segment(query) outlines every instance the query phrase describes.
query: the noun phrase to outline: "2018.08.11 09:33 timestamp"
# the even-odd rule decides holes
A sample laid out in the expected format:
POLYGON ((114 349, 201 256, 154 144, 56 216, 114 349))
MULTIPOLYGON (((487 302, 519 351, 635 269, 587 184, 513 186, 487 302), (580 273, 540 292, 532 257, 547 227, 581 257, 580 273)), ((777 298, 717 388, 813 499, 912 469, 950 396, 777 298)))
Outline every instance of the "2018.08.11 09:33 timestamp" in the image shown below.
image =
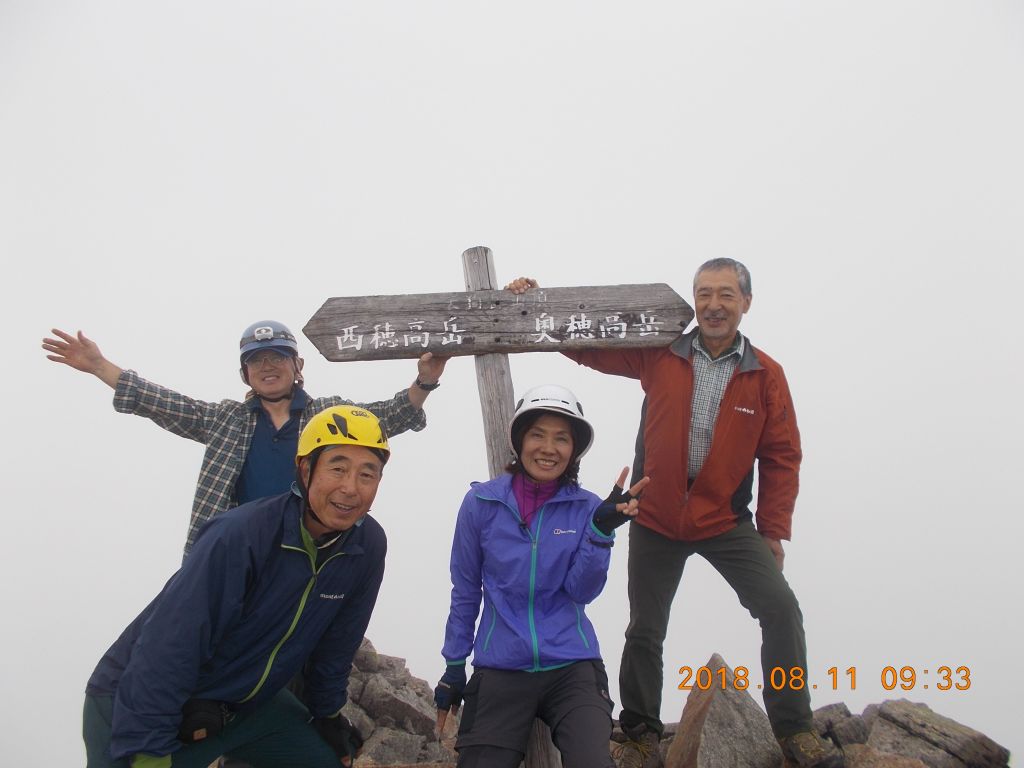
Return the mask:
MULTIPOLYGON (((786 668, 774 666, 766 677, 766 682, 751 683, 748 668, 744 666, 737 666, 731 675, 725 667, 714 669, 705 666, 697 667, 682 666, 678 669, 681 679, 678 690, 708 690, 715 687, 723 689, 732 688, 740 690, 769 688, 773 690, 793 689, 858 690, 858 669, 854 665, 842 670, 835 666, 827 668, 824 678, 817 681, 809 680, 805 670, 799 667, 786 668)), ((880 671, 877 679, 884 690, 891 691, 898 688, 907 691, 916 690, 965 691, 971 688, 971 669, 963 665, 958 666, 940 665, 936 667, 905 666, 886 666, 880 671)))

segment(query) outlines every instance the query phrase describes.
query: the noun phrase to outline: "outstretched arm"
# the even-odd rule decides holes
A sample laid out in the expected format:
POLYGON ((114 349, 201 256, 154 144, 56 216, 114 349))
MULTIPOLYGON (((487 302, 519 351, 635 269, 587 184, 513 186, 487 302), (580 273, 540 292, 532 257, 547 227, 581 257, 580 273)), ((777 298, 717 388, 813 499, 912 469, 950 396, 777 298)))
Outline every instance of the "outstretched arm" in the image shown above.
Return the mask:
POLYGON ((56 328, 51 330, 56 338, 43 338, 42 348, 50 353, 47 359, 94 375, 114 390, 114 407, 118 412, 135 414, 149 418, 162 428, 180 436, 206 444, 209 439, 210 420, 217 413, 218 405, 194 399, 141 379, 134 371, 122 369, 105 358, 96 343, 79 331, 73 335, 56 328))
POLYGON ((121 368, 108 361, 102 354, 96 343, 89 339, 80 331, 73 335, 55 328, 50 331, 58 338, 43 338, 42 348, 51 353, 46 356, 49 360, 67 365, 77 370, 94 375, 113 389, 116 389, 118 380, 122 372, 121 368))

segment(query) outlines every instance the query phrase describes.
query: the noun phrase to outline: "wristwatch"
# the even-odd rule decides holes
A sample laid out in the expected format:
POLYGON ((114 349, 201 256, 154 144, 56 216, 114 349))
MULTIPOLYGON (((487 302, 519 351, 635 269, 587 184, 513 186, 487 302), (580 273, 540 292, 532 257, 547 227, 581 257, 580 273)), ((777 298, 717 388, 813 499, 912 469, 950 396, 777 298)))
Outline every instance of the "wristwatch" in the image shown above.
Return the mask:
POLYGON ((436 389, 441 385, 439 381, 429 384, 422 382, 418 376, 414 383, 414 384, 421 389, 428 392, 432 391, 436 389))

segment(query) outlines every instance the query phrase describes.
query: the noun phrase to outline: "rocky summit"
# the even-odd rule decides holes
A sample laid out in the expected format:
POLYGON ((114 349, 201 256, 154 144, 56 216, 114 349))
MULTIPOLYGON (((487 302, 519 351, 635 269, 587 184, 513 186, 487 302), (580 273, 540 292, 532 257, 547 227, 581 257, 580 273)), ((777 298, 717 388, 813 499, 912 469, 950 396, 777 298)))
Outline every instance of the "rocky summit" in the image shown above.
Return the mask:
MULTIPOLYGON (((819 735, 843 751, 847 768, 1007 768, 1010 752, 981 733, 931 710, 928 706, 902 699, 869 705, 860 715, 852 714, 845 704, 831 704, 814 711, 814 725, 819 735)), ((430 684, 411 675, 403 659, 379 654, 367 639, 355 657, 349 688, 350 700, 343 711, 367 738, 357 766, 391 766, 395 768, 448 768, 456 763, 454 745, 458 718, 449 716, 442 734, 436 733, 436 713, 430 684)), ((677 724, 667 725, 660 745, 666 768, 782 768, 783 758, 763 710, 748 691, 733 686, 733 670, 715 653, 706 665, 711 671, 725 670, 727 685, 691 690, 677 724)), ((612 731, 612 754, 626 738, 617 725, 612 731)), ((544 756, 532 768, 555 768, 559 762, 544 756)))

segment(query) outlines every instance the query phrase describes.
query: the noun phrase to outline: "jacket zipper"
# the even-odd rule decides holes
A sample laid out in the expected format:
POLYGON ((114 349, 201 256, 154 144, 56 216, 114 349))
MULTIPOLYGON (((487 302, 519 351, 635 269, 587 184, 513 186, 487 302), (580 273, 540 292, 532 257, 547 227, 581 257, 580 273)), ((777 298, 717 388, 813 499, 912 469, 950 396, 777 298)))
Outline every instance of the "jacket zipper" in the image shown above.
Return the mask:
MULTIPOLYGON (((534 671, 540 670, 539 657, 539 640, 537 635, 535 617, 535 595, 536 573, 538 554, 538 539, 533 532, 528 530, 531 541, 531 559, 528 613, 529 624, 533 649, 534 665, 534 671)), ((542 505, 537 511, 537 531, 541 528, 544 509, 546 505, 542 505)))
POLYGON ((333 555, 322 563, 319 569, 315 569, 315 554, 299 548, 288 545, 282 545, 282 548, 301 552, 309 557, 311 565, 312 574, 302 594, 296 612, 288 629, 284 635, 274 647, 269 656, 262 674, 252 691, 237 703, 242 704, 252 699, 261 689, 270 673, 277 654, 285 642, 292 636, 304 610, 309 594, 316 583, 317 577, 327 563, 346 554, 343 552, 333 555))
MULTIPOLYGON (((539 662, 539 640, 537 635, 535 617, 535 595, 536 573, 538 553, 538 539, 530 528, 524 525, 525 521, 517 510, 503 500, 492 497, 481 496, 480 498, 492 500, 504 505, 518 519, 523 530, 531 541, 531 558, 528 609, 528 622, 530 631, 534 663, 533 672, 541 669, 539 662)), ((537 518, 536 529, 540 530, 547 501, 536 512, 537 518)))

